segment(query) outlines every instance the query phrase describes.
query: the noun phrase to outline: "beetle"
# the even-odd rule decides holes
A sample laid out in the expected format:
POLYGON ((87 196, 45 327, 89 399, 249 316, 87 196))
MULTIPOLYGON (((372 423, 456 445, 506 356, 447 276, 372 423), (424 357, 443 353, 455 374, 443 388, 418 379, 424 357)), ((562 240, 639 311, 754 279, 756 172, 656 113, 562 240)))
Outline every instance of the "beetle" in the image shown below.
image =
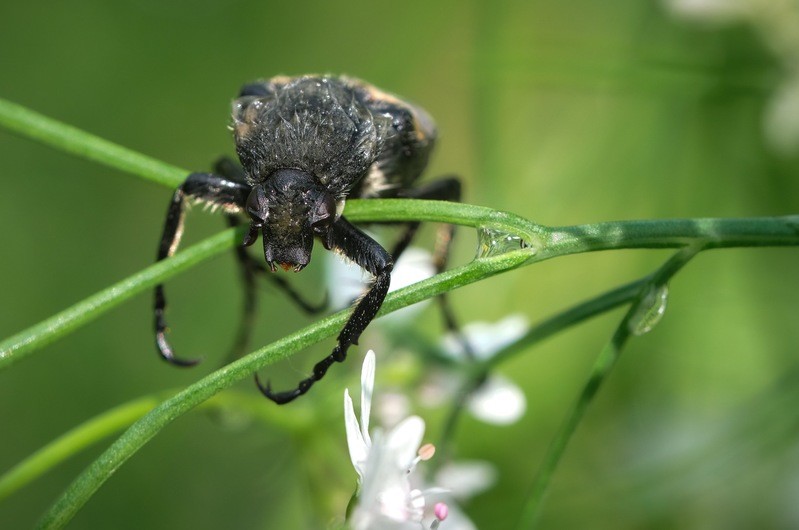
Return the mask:
MULTIPOLYGON (((157 255, 158 262, 174 254, 182 236, 186 204, 195 201, 223 210, 231 227, 249 222, 242 244, 234 249, 243 273, 245 289, 245 316, 238 343, 244 343, 252 325, 254 275, 282 270, 299 272, 310 262, 314 240, 318 240, 325 249, 340 252, 374 277, 364 296, 357 301, 330 354, 315 365, 311 374, 292 390, 277 392, 255 380, 263 395, 281 405, 306 393, 316 381, 320 381, 333 363, 344 361, 349 347, 354 345, 379 310, 388 292, 393 264, 414 237, 420 223, 408 223, 391 253, 344 217, 346 198, 408 198, 461 201, 461 185, 458 177, 444 177, 419 187, 412 187, 425 169, 436 139, 435 123, 423 109, 353 77, 322 75, 307 75, 295 77, 280 76, 245 84, 232 104, 232 130, 240 165, 225 157, 216 162, 213 173, 191 173, 172 195, 157 255), (261 236, 266 267, 246 251, 261 236)), ((154 307, 156 348, 163 359, 176 366, 192 366, 199 361, 177 357, 167 339, 166 302, 163 284, 155 286, 154 307)), ((444 269, 454 228, 448 224, 435 254, 436 271, 444 269)), ((319 309, 301 299, 285 280, 269 273, 286 293, 310 312, 319 309)), ((445 303, 441 303, 448 327, 455 327, 445 303)))

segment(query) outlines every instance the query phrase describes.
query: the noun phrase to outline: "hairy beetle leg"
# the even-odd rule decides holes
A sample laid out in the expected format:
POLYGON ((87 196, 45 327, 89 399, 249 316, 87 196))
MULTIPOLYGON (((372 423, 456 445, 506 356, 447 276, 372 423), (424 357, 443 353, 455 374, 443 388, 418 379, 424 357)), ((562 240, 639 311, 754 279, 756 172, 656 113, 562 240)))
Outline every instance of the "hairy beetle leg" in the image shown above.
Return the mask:
MULTIPOLYGON (((240 211, 250 190, 246 184, 228 179, 209 173, 192 173, 174 193, 168 208, 164 229, 157 253, 157 262, 172 256, 177 249, 181 240, 187 200, 206 202, 223 208, 230 213, 240 211)), ((192 366, 198 363, 200 359, 188 360, 176 357, 166 337, 168 327, 165 319, 166 301, 163 284, 159 284, 155 286, 154 299, 154 324, 157 350, 164 360, 176 366, 192 366)))

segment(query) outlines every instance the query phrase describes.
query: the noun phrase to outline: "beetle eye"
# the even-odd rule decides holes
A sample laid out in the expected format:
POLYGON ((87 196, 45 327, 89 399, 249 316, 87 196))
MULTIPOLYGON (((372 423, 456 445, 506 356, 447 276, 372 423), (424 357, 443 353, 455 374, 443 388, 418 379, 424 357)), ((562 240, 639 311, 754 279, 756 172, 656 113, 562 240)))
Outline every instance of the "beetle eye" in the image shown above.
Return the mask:
POLYGON ((318 230, 323 230, 329 227, 335 219, 336 207, 336 203, 332 196, 326 195, 318 201, 315 206, 311 218, 311 223, 312 227, 318 230))
POLYGON ((261 187, 254 187, 248 197, 246 204, 246 212, 251 218, 255 225, 260 226, 264 224, 266 215, 266 209, 261 207, 264 197, 264 193, 261 187))

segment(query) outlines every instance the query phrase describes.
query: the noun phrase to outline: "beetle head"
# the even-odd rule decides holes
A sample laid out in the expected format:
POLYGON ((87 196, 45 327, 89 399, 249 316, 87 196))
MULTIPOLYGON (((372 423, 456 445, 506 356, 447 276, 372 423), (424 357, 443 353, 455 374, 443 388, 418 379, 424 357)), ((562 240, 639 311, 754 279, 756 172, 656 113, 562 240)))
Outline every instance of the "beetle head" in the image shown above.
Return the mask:
POLYGON ((264 257, 273 272, 278 264, 285 270, 293 269, 297 273, 310 262, 314 236, 319 237, 326 249, 330 249, 332 245, 332 226, 338 216, 336 199, 311 175, 303 171, 295 169, 281 169, 276 171, 264 181, 254 185, 247 201, 246 211, 251 220, 249 232, 245 238, 244 245, 250 245, 255 243, 259 229, 263 235, 264 257))

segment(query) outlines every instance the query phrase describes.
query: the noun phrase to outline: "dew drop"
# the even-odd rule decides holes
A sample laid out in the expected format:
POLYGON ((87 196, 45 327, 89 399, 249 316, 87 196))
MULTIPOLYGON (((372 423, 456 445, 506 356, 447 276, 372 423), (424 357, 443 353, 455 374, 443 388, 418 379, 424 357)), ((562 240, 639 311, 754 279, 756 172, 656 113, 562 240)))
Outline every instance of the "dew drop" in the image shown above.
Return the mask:
POLYGON ((634 335, 639 336, 649 332, 659 323, 666 309, 668 297, 668 286, 664 285, 659 287, 651 286, 643 298, 635 314, 629 319, 628 324, 630 332, 634 335))
POLYGON ((500 255, 515 250, 530 248, 530 244, 518 235, 491 228, 483 227, 478 229, 478 237, 477 258, 482 258, 500 255))

